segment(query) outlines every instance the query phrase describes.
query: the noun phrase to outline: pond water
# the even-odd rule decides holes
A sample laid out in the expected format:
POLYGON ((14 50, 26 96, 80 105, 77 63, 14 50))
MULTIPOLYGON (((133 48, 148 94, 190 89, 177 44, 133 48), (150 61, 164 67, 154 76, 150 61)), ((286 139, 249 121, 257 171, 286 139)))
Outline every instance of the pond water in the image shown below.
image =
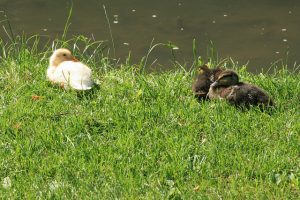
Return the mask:
MULTIPOLYGON (((193 59, 192 42, 195 37, 198 47, 198 53, 205 58, 208 44, 212 41, 221 58, 230 57, 242 64, 249 62, 249 70, 255 72, 264 67, 268 68, 270 64, 280 59, 286 60, 288 53, 288 62, 290 66, 300 61, 300 0, 294 0, 190 0, 104 0, 74 0, 73 14, 71 20, 72 24, 69 30, 69 35, 83 34, 88 37, 94 36, 98 40, 110 40, 109 30, 102 5, 105 5, 110 21, 116 48, 117 57, 125 58, 131 50, 132 63, 137 62, 146 54, 153 39, 155 43, 171 41, 179 47, 175 52, 176 59, 180 62, 191 63, 193 59)), ((61 37, 72 1, 61 0, 0 0, 0 10, 5 11, 9 17, 13 30, 17 34, 24 32, 28 34, 42 34, 52 38, 61 37)), ((172 56, 169 49, 160 47, 154 50, 151 55, 151 60, 158 59, 155 67, 164 69, 171 65, 172 56)), ((7 38, 1 26, 0 37, 7 38)), ((0 20, 4 19, 0 12, 0 20)))

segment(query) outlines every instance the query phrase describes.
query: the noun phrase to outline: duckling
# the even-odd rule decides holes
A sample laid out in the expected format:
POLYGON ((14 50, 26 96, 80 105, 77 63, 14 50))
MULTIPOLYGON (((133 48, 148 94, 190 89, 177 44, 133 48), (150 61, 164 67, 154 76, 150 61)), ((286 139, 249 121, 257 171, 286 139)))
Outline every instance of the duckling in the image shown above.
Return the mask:
POLYGON ((270 96, 262 89, 254 85, 246 83, 240 82, 239 84, 232 87, 232 91, 227 97, 228 102, 236 106, 240 106, 240 105, 244 106, 248 108, 252 105, 254 106, 258 106, 263 109, 264 108, 273 107, 275 106, 274 102, 270 96))
POLYGON ((92 72, 90 68, 77 60, 71 53, 68 49, 61 48, 54 51, 54 52, 50 58, 49 62, 49 66, 47 70, 47 77, 52 83, 59 84, 62 88, 67 89, 70 87, 76 90, 88 90, 92 88, 95 82, 92 79, 92 72))
POLYGON ((222 68, 209 69, 207 65, 204 65, 199 68, 197 76, 195 81, 192 86, 192 89, 195 95, 195 96, 198 100, 202 100, 207 99, 208 96, 207 96, 210 86, 216 79, 223 70, 224 72, 224 69, 222 68))
POLYGON ((224 70, 224 71, 220 73, 216 78, 215 76, 216 79, 210 86, 208 94, 209 99, 213 100, 216 99, 226 99, 226 98, 230 93, 232 91, 232 87, 233 85, 237 85, 239 82, 239 78, 236 72, 235 72, 231 70, 224 70))
POLYGON ((248 108, 252 105, 261 107, 261 108, 274 106, 274 102, 265 91, 258 87, 254 85, 246 83, 240 82, 237 73, 231 70, 226 70, 220 74, 217 80, 211 85, 209 90, 208 95, 210 99, 223 99, 227 100, 231 104, 238 106, 244 106, 248 108))

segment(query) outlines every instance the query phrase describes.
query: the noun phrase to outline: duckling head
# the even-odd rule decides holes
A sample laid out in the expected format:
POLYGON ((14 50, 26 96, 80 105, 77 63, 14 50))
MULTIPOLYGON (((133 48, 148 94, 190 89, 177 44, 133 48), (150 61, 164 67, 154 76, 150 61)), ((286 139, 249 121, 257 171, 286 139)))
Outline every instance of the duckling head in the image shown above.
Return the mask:
POLYGON ((203 65, 199 67, 198 71, 198 75, 201 75, 204 74, 202 75, 210 73, 211 71, 208 67, 207 65, 203 65))
POLYGON ((196 95, 198 97, 203 98, 201 97, 206 97, 206 95, 209 89, 211 82, 209 78, 211 73, 211 71, 206 65, 202 65, 204 66, 199 67, 196 80, 195 81, 193 84, 192 89, 196 95))
POLYGON ((54 66, 55 67, 59 66, 62 62, 67 61, 73 61, 77 62, 78 61, 72 54, 70 50, 62 48, 55 50, 51 57, 50 58, 50 66, 54 66))
POLYGON ((236 72, 235 72, 231 70, 226 70, 222 72, 221 72, 218 77, 216 81, 210 86, 213 88, 222 87, 226 87, 238 84, 239 82, 239 78, 236 72))

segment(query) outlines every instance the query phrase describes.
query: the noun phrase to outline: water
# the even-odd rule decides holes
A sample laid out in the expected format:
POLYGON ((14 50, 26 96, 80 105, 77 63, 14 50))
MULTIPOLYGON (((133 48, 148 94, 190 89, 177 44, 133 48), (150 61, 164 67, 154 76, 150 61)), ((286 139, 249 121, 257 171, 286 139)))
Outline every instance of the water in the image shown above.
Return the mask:
MULTIPOLYGON (((101 40, 110 40, 109 30, 102 5, 106 6, 111 25, 116 48, 117 57, 125 58, 131 50, 133 63, 137 62, 146 54, 153 39, 155 43, 171 41, 179 47, 175 52, 176 59, 182 62, 191 63, 193 59, 192 42, 196 38, 200 55, 205 58, 208 44, 212 41, 221 58, 230 57, 242 64, 249 62, 249 71, 259 71, 263 67, 268 68, 271 63, 280 59, 286 59, 288 53, 288 62, 290 66, 299 61, 300 57, 300 1, 294 0, 253 0, 249 1, 243 0, 175 0, 171 1, 163 0, 97 0, 88 0, 84 1, 74 0, 72 23, 69 31, 69 35, 81 34, 101 40)), ((15 33, 40 34, 53 38, 61 36, 64 28, 70 6, 70 1, 58 0, 54 1, 44 0, 0 0, 0 9, 6 12, 10 20, 15 33)), ((150 61, 157 59, 156 68, 164 69, 171 65, 172 55, 168 48, 159 47, 152 52, 150 61)), ((2 28, 0 36, 7 39, 2 28)), ((4 18, 0 15, 0 20, 4 18)))

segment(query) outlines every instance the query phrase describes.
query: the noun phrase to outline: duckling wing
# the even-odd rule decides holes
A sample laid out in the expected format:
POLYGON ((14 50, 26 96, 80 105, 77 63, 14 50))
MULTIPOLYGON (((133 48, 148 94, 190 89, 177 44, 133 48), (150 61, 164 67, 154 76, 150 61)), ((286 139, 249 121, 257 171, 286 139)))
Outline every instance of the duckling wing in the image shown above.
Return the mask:
POLYGON ((249 94, 253 96, 254 96, 255 100, 255 105, 266 105, 273 106, 273 102, 271 98, 265 91, 258 87, 253 85, 251 85, 252 87, 252 89, 251 89, 249 94))
POLYGON ((231 103, 237 105, 244 105, 248 106, 253 105, 271 105, 273 104, 272 101, 268 95, 261 89, 256 86, 250 84, 244 83, 239 83, 239 84, 233 87, 233 89, 232 94, 228 96, 227 100, 231 103))
POLYGON ((86 90, 91 89, 94 83, 92 79, 92 72, 90 68, 80 62, 66 61, 59 65, 54 74, 54 76, 55 82, 64 83, 69 85, 73 88, 77 90, 86 90))
POLYGON ((78 90, 87 90, 92 89, 92 88, 94 84, 94 82, 90 79, 85 79, 81 77, 79 77, 75 79, 72 78, 70 82, 70 86, 75 89, 78 90))
POLYGON ((237 106, 251 104, 249 101, 252 101, 253 98, 248 87, 243 83, 239 83, 239 84, 229 87, 230 88, 230 92, 227 93, 226 98, 226 99, 229 103, 237 106))

